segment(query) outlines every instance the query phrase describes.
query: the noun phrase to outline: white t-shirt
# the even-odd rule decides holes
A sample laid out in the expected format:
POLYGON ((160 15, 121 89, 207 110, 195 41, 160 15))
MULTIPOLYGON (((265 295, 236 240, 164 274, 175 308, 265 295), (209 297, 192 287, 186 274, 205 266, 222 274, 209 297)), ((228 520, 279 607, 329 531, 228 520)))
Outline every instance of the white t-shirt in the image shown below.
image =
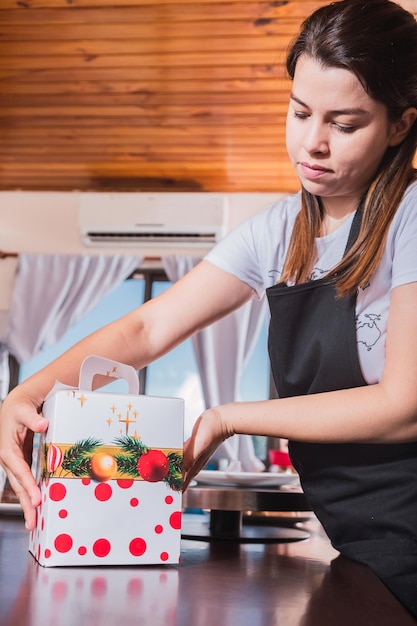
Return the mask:
MULTIPOLYGON (((417 281, 417 181, 408 188, 391 224, 380 265, 370 282, 365 288, 359 290, 356 307, 356 326, 359 358, 365 380, 370 384, 378 382, 381 378, 385 357, 385 345, 388 314, 392 289, 400 285, 417 281)), ((253 288, 260 298, 264 296, 265 289, 278 282, 282 271, 295 219, 300 209, 301 192, 276 202, 264 211, 244 221, 212 249, 205 258, 218 267, 234 275, 253 288)), ((353 213, 336 231, 317 240, 318 259, 313 270, 312 279, 320 278, 338 263, 343 256, 353 218, 353 213)))

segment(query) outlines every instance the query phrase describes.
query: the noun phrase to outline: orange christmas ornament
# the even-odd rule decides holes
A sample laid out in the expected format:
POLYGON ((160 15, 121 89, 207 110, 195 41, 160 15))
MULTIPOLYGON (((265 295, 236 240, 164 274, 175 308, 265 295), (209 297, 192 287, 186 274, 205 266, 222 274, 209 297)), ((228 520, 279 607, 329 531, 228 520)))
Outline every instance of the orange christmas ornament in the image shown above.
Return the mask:
POLYGON ((117 471, 117 462, 115 458, 110 454, 105 452, 99 452, 92 457, 90 463, 90 474, 92 478, 100 482, 104 482, 109 480, 113 478, 117 471))

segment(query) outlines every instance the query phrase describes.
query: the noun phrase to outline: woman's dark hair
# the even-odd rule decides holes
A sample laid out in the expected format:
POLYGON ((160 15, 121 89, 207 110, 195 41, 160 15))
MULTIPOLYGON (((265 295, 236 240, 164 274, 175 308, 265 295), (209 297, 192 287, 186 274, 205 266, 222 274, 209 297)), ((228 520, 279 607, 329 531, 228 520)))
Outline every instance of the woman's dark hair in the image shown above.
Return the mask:
MULTIPOLYGON (((417 24, 412 14, 390 0, 343 0, 320 8, 303 22, 299 35, 291 44, 287 56, 287 69, 289 76, 293 79, 297 62, 301 55, 308 55, 325 67, 343 68, 354 73, 370 96, 385 105, 390 123, 398 121, 405 110, 411 107, 417 108, 417 24)), ((371 184, 365 201, 361 231, 355 245, 331 274, 337 276, 338 292, 342 295, 352 292, 368 281, 380 261, 389 226, 406 189, 415 175, 413 163, 417 145, 417 121, 399 146, 389 147, 371 184)), ((302 194, 302 208, 295 225, 282 279, 303 282, 308 279, 314 252, 314 238, 318 235, 323 215, 323 209, 319 199, 303 189, 302 194)))

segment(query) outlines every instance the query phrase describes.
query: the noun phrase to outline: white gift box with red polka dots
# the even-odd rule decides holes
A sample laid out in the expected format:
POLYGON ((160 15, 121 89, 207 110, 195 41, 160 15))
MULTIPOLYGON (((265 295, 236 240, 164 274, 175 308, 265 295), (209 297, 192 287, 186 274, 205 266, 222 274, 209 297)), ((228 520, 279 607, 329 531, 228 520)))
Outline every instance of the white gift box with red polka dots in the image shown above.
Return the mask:
POLYGON ((37 526, 30 536, 29 550, 42 566, 161 564, 179 563, 180 554, 182 494, 181 496, 184 407, 183 399, 138 395, 138 378, 132 367, 97 357, 88 357, 81 368, 79 388, 70 388, 57 384, 44 403, 43 412, 50 424, 39 445, 37 476, 41 491, 41 503, 38 508, 37 526), (94 374, 127 379, 130 393, 123 394, 91 390, 94 374))

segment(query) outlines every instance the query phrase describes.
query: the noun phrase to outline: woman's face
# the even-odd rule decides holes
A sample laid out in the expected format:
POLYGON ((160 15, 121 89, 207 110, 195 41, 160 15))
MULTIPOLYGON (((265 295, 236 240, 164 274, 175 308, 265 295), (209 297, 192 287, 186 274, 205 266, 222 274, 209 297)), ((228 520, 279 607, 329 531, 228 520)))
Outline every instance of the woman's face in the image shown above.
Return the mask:
POLYGON ((387 148, 395 138, 395 125, 388 122, 386 107, 369 96, 356 76, 348 70, 324 67, 307 55, 302 55, 297 62, 287 118, 287 149, 292 162, 304 187, 310 192, 323 198, 326 210, 344 212, 354 210, 373 177, 387 148))

